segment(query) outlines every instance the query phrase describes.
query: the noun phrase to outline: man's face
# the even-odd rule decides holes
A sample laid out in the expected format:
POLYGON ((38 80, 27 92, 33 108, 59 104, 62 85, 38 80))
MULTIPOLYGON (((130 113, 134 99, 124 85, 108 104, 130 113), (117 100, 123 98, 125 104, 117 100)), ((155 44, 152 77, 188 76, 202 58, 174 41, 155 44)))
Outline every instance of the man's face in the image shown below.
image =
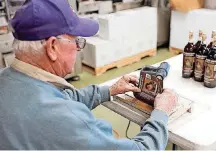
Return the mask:
POLYGON ((56 75, 61 76, 59 77, 64 77, 68 74, 70 74, 73 70, 73 69, 76 59, 77 51, 80 49, 78 49, 75 41, 76 37, 71 36, 67 35, 61 35, 63 36, 53 37, 49 38, 47 42, 47 47, 46 51, 51 63, 51 65, 56 75))
POLYGON ((76 59, 77 51, 80 49, 78 49, 76 44, 75 41, 76 37, 74 37, 65 35, 61 37, 65 39, 58 39, 59 41, 60 50, 61 52, 57 55, 59 55, 58 59, 61 64, 63 69, 64 69, 65 74, 70 74, 73 70, 76 59), (67 41, 67 39, 69 40, 71 41, 67 41))

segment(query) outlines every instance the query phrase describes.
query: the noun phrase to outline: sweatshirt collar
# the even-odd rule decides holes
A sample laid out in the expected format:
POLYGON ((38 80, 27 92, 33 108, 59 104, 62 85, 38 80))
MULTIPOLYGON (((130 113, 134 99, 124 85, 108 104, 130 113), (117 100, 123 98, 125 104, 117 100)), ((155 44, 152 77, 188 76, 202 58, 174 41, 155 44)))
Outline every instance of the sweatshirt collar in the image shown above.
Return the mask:
POLYGON ((57 87, 64 88, 70 88, 74 89, 74 86, 73 86, 65 80, 65 79, 50 73, 46 71, 32 65, 24 62, 15 58, 12 64, 11 65, 12 68, 29 76, 40 80, 42 81, 51 83, 57 87))

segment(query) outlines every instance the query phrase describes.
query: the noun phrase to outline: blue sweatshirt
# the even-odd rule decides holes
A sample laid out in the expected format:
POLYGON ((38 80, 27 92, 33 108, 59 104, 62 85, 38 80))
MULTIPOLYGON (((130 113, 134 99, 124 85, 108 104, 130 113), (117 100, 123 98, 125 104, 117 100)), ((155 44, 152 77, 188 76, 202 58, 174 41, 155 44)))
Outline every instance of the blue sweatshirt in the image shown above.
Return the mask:
POLYGON ((168 138, 167 124, 168 118, 166 114, 158 110, 153 111, 150 118, 144 123, 144 127, 138 135, 131 139, 116 139, 112 133, 112 127, 107 121, 96 119, 90 111, 105 101, 110 101, 109 91, 108 87, 99 87, 94 85, 81 89, 71 89, 59 88, 50 83, 33 78, 10 67, 0 71, 0 150, 12 150, 16 149, 23 150, 76 150, 138 150, 164 150, 167 144, 168 138))

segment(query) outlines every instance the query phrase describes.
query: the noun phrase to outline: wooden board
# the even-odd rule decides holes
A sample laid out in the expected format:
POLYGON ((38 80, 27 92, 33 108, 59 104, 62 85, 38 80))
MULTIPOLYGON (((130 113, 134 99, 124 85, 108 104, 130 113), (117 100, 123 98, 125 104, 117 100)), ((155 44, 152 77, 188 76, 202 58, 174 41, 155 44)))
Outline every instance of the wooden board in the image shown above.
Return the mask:
MULTIPOLYGON (((150 116, 151 112, 153 111, 153 107, 135 98, 134 97, 132 93, 125 93, 127 94, 123 94, 115 96, 114 96, 113 100, 131 109, 131 110, 135 110, 141 114, 143 114, 139 112, 142 112, 147 115, 150 116), (140 111, 137 111, 138 110, 140 111)), ((185 98, 181 97, 179 97, 178 101, 178 105, 176 107, 172 112, 169 117, 169 123, 175 120, 184 114, 188 112, 192 112, 191 110, 193 102, 185 98)))
POLYGON ((183 52, 183 50, 178 48, 173 47, 169 47, 170 52, 174 54, 179 54, 183 52))
POLYGON ((153 108, 153 107, 145 103, 144 103, 137 99, 126 94, 120 94, 122 95, 115 96, 113 97, 117 99, 113 99, 116 100, 118 103, 118 99, 120 101, 122 101, 139 110, 148 114, 150 114, 152 112, 153 108))
POLYGON ((142 6, 142 0, 136 0, 138 1, 130 2, 124 2, 126 3, 122 2, 116 3, 113 4, 114 10, 115 12, 118 11, 130 9, 137 8, 142 6))
POLYGON ((106 66, 98 67, 94 68, 90 67, 84 63, 83 64, 83 69, 89 72, 94 74, 94 75, 98 76, 104 73, 108 70, 114 68, 119 68, 124 66, 129 65, 136 62, 140 61, 143 57, 151 56, 155 56, 157 54, 157 50, 156 49, 152 49, 152 50, 145 51, 133 56, 122 59, 118 61, 116 61, 110 64, 104 65, 106 66))

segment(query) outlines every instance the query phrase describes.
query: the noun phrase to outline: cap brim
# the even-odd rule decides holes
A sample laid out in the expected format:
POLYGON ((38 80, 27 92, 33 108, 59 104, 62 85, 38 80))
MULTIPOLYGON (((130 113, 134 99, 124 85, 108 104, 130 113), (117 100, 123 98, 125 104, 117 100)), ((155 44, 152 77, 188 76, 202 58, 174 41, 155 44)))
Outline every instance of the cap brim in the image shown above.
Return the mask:
POLYGON ((99 26, 98 22, 92 19, 83 18, 79 18, 79 24, 71 31, 71 35, 75 36, 88 37, 94 36, 99 30, 99 26))

